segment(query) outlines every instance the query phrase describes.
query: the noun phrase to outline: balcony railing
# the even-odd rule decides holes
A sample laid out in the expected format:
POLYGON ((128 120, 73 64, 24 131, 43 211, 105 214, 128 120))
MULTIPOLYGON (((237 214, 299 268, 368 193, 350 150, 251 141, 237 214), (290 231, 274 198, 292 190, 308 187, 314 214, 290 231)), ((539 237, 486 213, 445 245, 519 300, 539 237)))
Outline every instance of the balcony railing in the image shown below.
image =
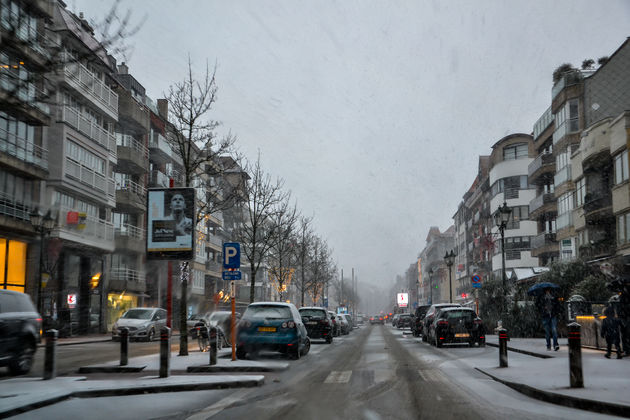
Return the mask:
POLYGON ((66 156, 66 165, 65 172, 66 176, 77 180, 97 190, 107 193, 108 191, 108 181, 105 176, 86 167, 66 156))
POLYGON ((169 177, 164 173, 158 170, 153 170, 150 174, 150 183, 153 185, 165 187, 169 187, 169 177))
POLYGON ((536 196, 533 200, 530 201, 529 206, 529 212, 531 213, 537 210, 545 204, 552 203, 556 201, 554 193, 547 193, 536 196))
POLYGON ((109 154, 115 157, 116 155, 116 139, 113 133, 109 132, 90 119, 84 116, 75 108, 68 106, 63 106, 61 109, 61 113, 60 117, 63 122, 67 123, 71 126, 108 150, 109 154))
POLYGON ((114 234, 114 228, 113 224, 95 217, 87 215, 76 224, 69 223, 68 214, 70 212, 79 212, 75 209, 70 208, 60 205, 59 210, 57 223, 61 230, 75 235, 79 235, 89 240, 91 240, 104 246, 109 245, 113 248, 114 234), (104 242, 108 242, 109 244, 105 244, 104 242))
POLYGON ((584 198, 584 203, 583 207, 585 215, 587 216, 591 213, 599 210, 608 208, 612 206, 612 195, 604 193, 597 192, 595 193, 587 193, 584 198))
POLYGON ((223 246, 223 239, 215 235, 209 234, 211 235, 207 235, 208 241, 209 242, 214 245, 221 247, 223 246))
POLYGON ((559 215, 558 214, 556 221, 556 228, 557 230, 562 229, 569 227, 573 225, 573 211, 571 210, 567 212, 559 215))
POLYGON ((111 280, 126 281, 141 284, 145 283, 146 275, 144 272, 137 270, 126 268, 112 268, 110 271, 111 280))
MULTIPOLYGON (((76 62, 71 62, 64 65, 64 74, 76 83, 77 87, 103 105, 106 109, 115 114, 118 114, 118 95, 93 73, 80 63, 76 62)), ((73 61, 72 57, 67 54, 62 54, 62 59, 69 61, 73 61)))
POLYGON ((16 200, 14 196, 1 192, 0 193, 0 214, 11 217, 26 221, 30 220, 29 214, 36 206, 29 202, 25 202, 20 200, 16 200))
POLYGON ((129 180, 124 180, 116 184, 116 191, 126 191, 131 192, 137 195, 142 198, 146 198, 146 188, 143 186, 133 181, 129 180))
POLYGON ((531 248, 534 249, 540 248, 546 245, 556 243, 556 236, 555 232, 544 232, 536 236, 531 238, 531 248))
POLYGON ((554 177, 554 185, 556 188, 566 182, 570 180, 572 175, 571 169, 571 165, 568 165, 557 171, 556 175, 554 177))
POLYGON ((616 249, 614 244, 608 241, 604 241, 587 245, 583 245, 579 247, 579 256, 584 259, 593 259, 600 258, 613 255, 616 249))
POLYGON ((115 232, 116 236, 123 236, 132 238, 140 240, 144 240, 146 236, 146 232, 144 229, 128 224, 122 224, 122 225, 115 227, 115 232))
POLYGON ((8 154, 24 162, 36 165, 44 169, 48 169, 48 150, 27 140, 9 132, 3 129, 0 129, 0 151, 8 154))
POLYGON ((531 162, 528 167, 528 176, 532 176, 537 170, 544 166, 550 166, 555 165, 555 159, 552 153, 543 153, 531 162))
POLYGON ((549 107, 538 120, 534 125, 533 134, 534 139, 537 139, 542 132, 554 121, 554 116, 551 110, 551 107, 549 107))
POLYGON ((149 147, 158 149, 175 161, 181 164, 181 156, 172 149, 171 144, 164 136, 157 132, 153 132, 149 140, 149 147))
POLYGON ((222 271, 222 265, 219 263, 211 260, 207 260, 205 264, 206 270, 211 271, 218 272, 222 271))
POLYGON ((137 152, 141 156, 147 158, 149 156, 147 147, 130 135, 117 133, 116 136, 116 141, 118 146, 127 147, 132 149, 137 152))

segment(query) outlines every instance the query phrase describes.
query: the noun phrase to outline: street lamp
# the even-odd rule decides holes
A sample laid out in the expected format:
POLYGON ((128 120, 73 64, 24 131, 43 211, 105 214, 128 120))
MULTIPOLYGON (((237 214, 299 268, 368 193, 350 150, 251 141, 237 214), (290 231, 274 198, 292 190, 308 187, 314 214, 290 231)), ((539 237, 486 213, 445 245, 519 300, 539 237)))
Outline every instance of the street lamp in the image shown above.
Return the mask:
POLYGON ((502 268, 502 278, 503 300, 502 310, 505 314, 506 310, 507 299, 506 294, 506 283, 505 260, 505 240, 504 233, 510 218, 512 212, 511 208, 507 206, 506 202, 504 201, 503 205, 498 208, 497 212, 495 212, 494 217, 495 223, 498 228, 500 232, 501 238, 501 246, 502 268))
POLYGON ((451 267, 453 266, 455 259, 455 255, 453 250, 451 250, 449 254, 448 250, 445 254, 444 259, 444 260, 448 268, 449 278, 449 302, 452 303, 452 280, 451 267))
POLYGON ((430 291, 430 299, 428 303, 431 305, 433 304, 432 299, 432 291, 433 287, 432 283, 433 269, 434 268, 429 269, 430 291))
POLYGON ((42 283, 43 267, 44 245, 45 237, 50 234, 55 225, 55 221, 51 216, 50 210, 42 217, 38 210, 34 209, 29 215, 30 221, 35 231, 40 234, 40 253, 39 270, 37 301, 37 308, 39 313, 42 314, 42 283))

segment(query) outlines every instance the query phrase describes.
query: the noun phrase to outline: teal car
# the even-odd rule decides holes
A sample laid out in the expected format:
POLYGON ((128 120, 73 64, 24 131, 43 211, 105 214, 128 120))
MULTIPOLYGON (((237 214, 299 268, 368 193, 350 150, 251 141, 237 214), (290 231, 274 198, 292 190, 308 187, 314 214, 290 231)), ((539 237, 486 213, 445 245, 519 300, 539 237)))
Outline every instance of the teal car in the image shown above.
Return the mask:
POLYGON ((310 349, 310 341, 300 315, 295 305, 289 303, 275 302, 257 302, 249 305, 243 315, 238 325, 236 357, 240 359, 246 358, 248 354, 255 355, 261 350, 277 351, 285 354, 294 359, 298 359, 302 356, 307 354, 310 349))

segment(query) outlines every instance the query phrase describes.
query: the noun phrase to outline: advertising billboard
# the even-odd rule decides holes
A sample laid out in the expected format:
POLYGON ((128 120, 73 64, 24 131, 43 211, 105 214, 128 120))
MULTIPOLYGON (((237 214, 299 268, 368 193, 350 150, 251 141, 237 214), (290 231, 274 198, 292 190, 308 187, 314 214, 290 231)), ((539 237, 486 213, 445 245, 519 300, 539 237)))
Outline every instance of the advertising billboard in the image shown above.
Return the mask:
POLYGON ((193 188, 168 188, 164 189, 148 189, 147 218, 147 259, 178 259, 185 260, 192 259, 194 255, 195 205, 195 193, 193 188))
POLYGON ((397 296, 397 302, 399 307, 402 308, 406 308, 408 305, 409 300, 408 299, 408 293, 398 293, 397 296))

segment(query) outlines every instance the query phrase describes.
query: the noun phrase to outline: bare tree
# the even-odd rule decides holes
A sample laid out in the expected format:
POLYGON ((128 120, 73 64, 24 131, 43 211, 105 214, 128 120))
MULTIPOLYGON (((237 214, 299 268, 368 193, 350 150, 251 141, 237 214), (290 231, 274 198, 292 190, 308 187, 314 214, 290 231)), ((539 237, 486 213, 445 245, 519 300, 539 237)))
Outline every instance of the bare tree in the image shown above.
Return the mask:
MULTIPOLYGON (((197 80, 193 74, 192 63, 189 57, 187 76, 183 80, 170 86, 168 95, 169 109, 169 120, 173 132, 167 139, 172 149, 182 160, 185 187, 199 187, 204 190, 203 199, 197 197, 195 215, 197 222, 201 221, 206 215, 223 208, 227 201, 216 188, 222 184, 206 185, 205 178, 215 180, 222 175, 225 169, 221 162, 221 157, 231 152, 236 138, 230 134, 221 137, 215 132, 220 123, 208 117, 217 99, 216 68, 211 72, 207 64, 202 80, 197 80)), ((188 355, 188 343, 186 331, 188 282, 186 273, 182 273, 180 315, 180 355, 188 355)), ((183 270, 188 270, 188 265, 183 265, 183 270)))
POLYGON ((250 303, 255 301, 255 282, 258 271, 267 257, 272 246, 275 233, 272 221, 273 212, 278 204, 286 201, 287 193, 282 190, 284 183, 281 179, 272 180, 270 175, 264 172, 260 165, 260 154, 255 163, 247 171, 251 178, 244 186, 245 194, 245 199, 242 204, 245 221, 235 228, 234 234, 236 238, 242 245, 242 249, 250 268, 250 303))
POLYGON ((299 273, 299 280, 296 284, 298 289, 300 292, 300 305, 304 306, 305 295, 310 286, 310 281, 311 277, 307 275, 312 255, 313 246, 312 245, 314 235, 310 225, 312 221, 312 218, 300 217, 297 233, 296 256, 296 266, 299 273))
POLYGON ((280 300, 283 300, 283 294, 292 280, 295 269, 296 255, 296 227, 299 217, 296 205, 291 206, 289 202, 290 197, 290 193, 287 193, 284 200, 280 202, 272 213, 270 220, 272 225, 271 230, 275 233, 271 239, 272 245, 270 249, 269 261, 270 265, 269 269, 269 273, 275 282, 278 291, 280 295, 280 300))
POLYGON ((333 265, 331 258, 331 251, 328 247, 326 241, 316 236, 314 239, 314 246, 313 257, 311 263, 311 270, 312 278, 310 282, 309 289, 314 304, 322 297, 326 288, 334 275, 333 265))

